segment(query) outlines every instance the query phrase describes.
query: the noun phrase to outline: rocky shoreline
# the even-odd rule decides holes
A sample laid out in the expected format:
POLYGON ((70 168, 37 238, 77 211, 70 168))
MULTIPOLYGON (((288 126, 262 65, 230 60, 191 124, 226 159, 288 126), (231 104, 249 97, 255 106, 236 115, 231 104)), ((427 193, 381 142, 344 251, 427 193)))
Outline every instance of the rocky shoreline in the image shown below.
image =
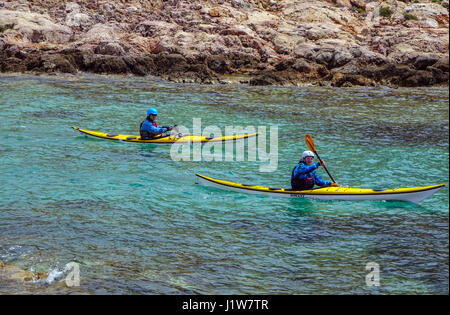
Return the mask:
POLYGON ((413 87, 418 86, 449 85, 449 26, 448 0, 423 1, 321 0, 314 1, 298 0, 210 0, 200 1, 156 0, 88 1, 20 0, 16 1, 0 1, 0 72, 67 73, 89 72, 107 74, 131 74, 141 76, 150 75, 177 82, 193 82, 206 84, 238 82, 253 85, 287 85, 376 86, 380 85, 413 87))
POLYGON ((15 265, 10 264, 6 264, 0 260, 0 282, 6 280, 11 280, 23 282, 30 282, 44 280, 47 278, 47 274, 43 272, 34 273, 20 268, 15 265))

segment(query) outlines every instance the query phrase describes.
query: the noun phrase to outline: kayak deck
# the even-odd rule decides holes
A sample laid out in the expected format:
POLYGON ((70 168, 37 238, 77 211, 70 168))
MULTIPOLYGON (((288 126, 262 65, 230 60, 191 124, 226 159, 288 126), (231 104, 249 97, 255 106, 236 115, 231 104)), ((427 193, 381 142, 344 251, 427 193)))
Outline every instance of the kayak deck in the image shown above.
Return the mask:
POLYGON ((444 184, 429 186, 380 190, 360 188, 339 187, 327 187, 301 191, 283 188, 279 188, 255 185, 250 185, 227 181, 212 178, 197 173, 196 176, 204 185, 246 193, 257 194, 268 196, 289 197, 307 198, 311 199, 328 200, 389 200, 406 201, 418 203, 427 198, 445 186, 444 184))
POLYGON ((177 143, 189 143, 187 142, 197 143, 233 141, 240 139, 243 139, 259 135, 257 133, 247 134, 230 136, 214 137, 210 137, 187 135, 177 135, 173 136, 171 135, 163 136, 151 139, 141 140, 140 136, 134 135, 126 135, 114 133, 108 133, 86 130, 73 126, 71 128, 83 134, 99 138, 120 141, 140 143, 168 144, 177 143))

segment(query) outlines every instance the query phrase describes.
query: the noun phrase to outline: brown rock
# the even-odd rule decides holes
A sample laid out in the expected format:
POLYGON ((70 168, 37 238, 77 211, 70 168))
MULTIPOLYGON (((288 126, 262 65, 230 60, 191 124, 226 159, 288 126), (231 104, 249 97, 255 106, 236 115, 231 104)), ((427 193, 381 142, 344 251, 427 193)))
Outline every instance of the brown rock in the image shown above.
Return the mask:
POLYGON ((4 27, 6 25, 13 25, 13 30, 19 31, 22 35, 22 39, 24 42, 35 40, 39 37, 39 41, 44 41, 54 43, 67 43, 72 35, 71 29, 67 27, 53 22, 47 16, 36 13, 31 13, 18 11, 4 10, 0 9, 0 27, 4 27))
POLYGON ((449 57, 447 56, 448 57, 440 58, 441 59, 432 66, 434 67, 441 70, 441 71, 449 73, 449 57))
POLYGON ((86 65, 86 70, 96 73, 113 74, 123 74, 130 73, 130 71, 127 64, 122 57, 118 56, 97 55, 93 60, 86 65))
POLYGON ((448 71, 444 71, 441 69, 440 69, 433 66, 432 67, 428 67, 427 69, 432 75, 434 80, 434 84, 444 84, 449 82, 449 73, 448 71))
POLYGON ((109 55, 121 56, 125 55, 125 51, 121 44, 118 42, 101 42, 95 47, 94 51, 96 54, 109 55))
POLYGON ((45 55, 41 56, 41 60, 42 70, 46 72, 53 72, 70 73, 75 74, 77 71, 71 63, 66 59, 64 55, 56 54, 47 54, 49 55, 45 55))
POLYGON ((441 58, 437 55, 433 54, 426 54, 422 55, 418 55, 412 62, 413 66, 418 70, 424 70, 429 66, 431 66, 435 64, 441 58))
POLYGON ((448 10, 438 3, 423 1, 417 3, 389 0, 323 0, 311 1, 297 0, 267 1, 263 6, 261 1, 229 0, 207 1, 200 4, 190 1, 135 1, 100 3, 78 1, 50 6, 48 1, 24 1, 0 2, 0 71, 63 71, 73 73, 78 70, 107 73, 132 73, 138 75, 152 74, 181 82, 215 82, 217 73, 253 76, 253 84, 296 84, 307 81, 328 84, 334 78, 334 85, 372 84, 413 85, 448 82, 448 10), (389 6, 393 12, 391 18, 379 18, 377 9, 381 6, 389 6), (413 23, 405 22, 404 13, 416 15, 419 19, 413 23), (349 10, 351 6, 365 9, 365 15, 349 10), (32 13, 22 10, 26 5, 32 13))
POLYGON ((437 83, 432 72, 430 71, 426 71, 420 70, 418 71, 412 75, 405 78, 401 78, 400 81, 400 85, 403 86, 410 87, 425 86, 432 85, 436 83, 437 83))
POLYGON ((328 75, 329 73, 328 69, 323 65, 322 65, 308 61, 305 59, 299 59, 295 61, 295 62, 292 66, 293 69, 299 72, 309 74, 317 78, 323 77, 328 75))
POLYGON ((366 9, 366 2, 363 0, 350 0, 351 4, 354 6, 364 10, 366 9))
POLYGON ((352 5, 350 1, 351 0, 333 0, 337 6, 342 7, 351 7, 352 5))
POLYGON ((123 60, 127 65, 131 73, 142 76, 150 74, 155 75, 157 74, 155 70, 156 67, 153 61, 153 59, 147 56, 133 57, 129 56, 125 56, 124 55, 123 60))
POLYGON ((158 72, 160 73, 164 73, 169 71, 173 71, 177 69, 185 69, 187 65, 186 59, 182 55, 178 54, 159 54, 154 57, 154 62, 158 72))
POLYGON ((364 86, 370 86, 375 85, 373 81, 361 75, 353 74, 349 74, 335 73, 332 78, 332 85, 338 87, 364 86))
POLYGON ((175 23, 169 23, 162 21, 146 21, 136 26, 135 31, 141 34, 142 36, 147 37, 157 37, 172 34, 179 28, 175 23))
POLYGON ((208 16, 215 17, 219 17, 224 15, 224 14, 222 9, 218 7, 213 7, 215 8, 210 9, 208 13, 210 15, 208 16))
POLYGON ((42 272, 35 273, 28 271, 22 269, 14 265, 3 263, 0 259, 0 284, 3 279, 7 279, 22 282, 34 281, 39 280, 43 280, 47 278, 47 274, 42 272))
POLYGON ((249 84, 251 86, 259 86, 276 85, 280 85, 283 81, 281 77, 275 73, 265 73, 267 74, 262 74, 256 77, 250 79, 249 84))
POLYGON ((27 71, 27 68, 23 61, 23 60, 20 59, 15 57, 11 57, 4 59, 0 59, 0 68, 2 72, 23 72, 27 71))
POLYGON ((211 56, 207 58, 207 64, 210 69, 217 73, 223 74, 232 72, 231 71, 231 69, 229 61, 225 58, 221 56, 211 56))

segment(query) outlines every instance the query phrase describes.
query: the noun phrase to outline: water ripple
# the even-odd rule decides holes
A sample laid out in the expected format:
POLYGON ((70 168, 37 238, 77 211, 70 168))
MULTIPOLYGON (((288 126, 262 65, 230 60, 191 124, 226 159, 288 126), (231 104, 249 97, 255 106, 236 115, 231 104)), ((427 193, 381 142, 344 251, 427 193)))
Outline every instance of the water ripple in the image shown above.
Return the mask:
MULTIPOLYGON (((82 279, 81 287, 68 288, 63 282, 18 284, 14 279, 1 279, 0 293, 15 294, 380 294, 448 294, 448 183, 448 89, 421 89, 353 88, 349 89, 187 85, 169 83, 156 79, 106 76, 2 76, 0 80, 2 108, 0 171, 3 186, 0 195, 0 261, 38 272, 58 272, 70 261, 79 262, 82 279), (192 129, 193 117, 202 118, 202 126, 216 125, 223 130, 226 126, 279 126, 278 167, 273 173, 259 172, 262 161, 228 162, 175 162, 170 159, 170 147, 124 143, 82 137, 69 128, 74 125, 94 130, 135 134, 149 104, 160 109, 160 124, 179 123, 192 129), (291 171, 305 148, 304 133, 313 135, 318 151, 339 183, 353 187, 392 188, 445 183, 446 187, 419 205, 400 202, 327 202, 248 195, 195 185, 195 171, 222 179, 288 188, 291 171), (365 266, 368 262, 377 262, 381 269, 381 287, 367 287, 365 266)), ((319 176, 328 180, 325 171, 318 169, 319 176)))

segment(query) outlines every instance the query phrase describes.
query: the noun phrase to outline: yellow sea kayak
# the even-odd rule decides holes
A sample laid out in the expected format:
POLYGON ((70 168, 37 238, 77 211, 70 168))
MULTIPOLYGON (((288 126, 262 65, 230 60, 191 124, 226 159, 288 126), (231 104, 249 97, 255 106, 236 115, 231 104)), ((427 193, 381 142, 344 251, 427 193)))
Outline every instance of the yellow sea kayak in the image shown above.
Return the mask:
POLYGON ((365 200, 385 200, 406 201, 418 203, 434 194, 445 186, 444 184, 430 186, 403 188, 380 190, 359 188, 339 187, 328 187, 305 190, 298 191, 284 188, 277 188, 264 186, 244 184, 216 179, 202 175, 197 173, 196 175, 200 183, 205 185, 244 193, 257 194, 268 196, 287 197, 292 197, 325 200, 348 200, 352 201, 365 200))
POLYGON ((243 139, 256 136, 259 134, 257 133, 247 134, 230 136, 214 137, 210 137, 187 135, 173 135, 162 136, 158 138, 154 138, 149 140, 141 140, 140 136, 134 135, 126 135, 114 133, 108 133, 85 130, 77 127, 72 126, 73 129, 83 134, 99 138, 120 141, 140 143, 166 144, 179 143, 189 143, 187 142, 197 143, 233 141, 240 139, 243 139))

